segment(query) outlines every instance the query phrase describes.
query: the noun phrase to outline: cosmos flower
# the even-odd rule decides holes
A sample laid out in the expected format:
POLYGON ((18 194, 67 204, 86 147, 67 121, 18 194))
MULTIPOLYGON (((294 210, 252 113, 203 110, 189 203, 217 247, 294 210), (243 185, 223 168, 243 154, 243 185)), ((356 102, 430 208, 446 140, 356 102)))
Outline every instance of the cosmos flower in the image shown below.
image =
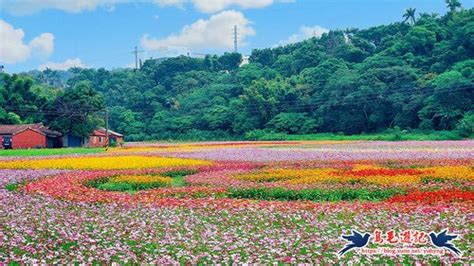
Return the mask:
POLYGON ((280 263, 333 264, 348 264, 362 261, 366 264, 455 264, 468 265, 474 260, 472 226, 474 219, 473 172, 474 158, 474 141, 444 142, 355 142, 334 143, 326 142, 266 143, 215 143, 176 145, 167 152, 154 145, 136 146, 125 155, 115 151, 99 156, 59 156, 34 158, 8 158, 0 160, 0 168, 17 168, 0 170, 0 263, 49 264, 135 263, 146 264, 276 264, 280 263), (346 243, 339 237, 353 229, 363 232, 396 230, 438 231, 445 228, 461 236, 454 241, 464 254, 461 258, 447 255, 405 256, 367 256, 353 251, 340 259, 336 254, 346 243), (326 190, 350 190, 403 189, 407 193, 379 201, 346 201, 328 202, 263 200, 230 198, 226 196, 229 189, 249 189, 254 188, 273 189, 283 187, 289 190, 317 189, 326 190), (164 174, 174 171, 196 172, 185 177, 181 185, 142 190, 133 193, 101 190, 90 185, 86 182, 105 178, 120 182, 139 181, 147 182, 150 177, 162 177, 168 181, 174 178, 164 174))

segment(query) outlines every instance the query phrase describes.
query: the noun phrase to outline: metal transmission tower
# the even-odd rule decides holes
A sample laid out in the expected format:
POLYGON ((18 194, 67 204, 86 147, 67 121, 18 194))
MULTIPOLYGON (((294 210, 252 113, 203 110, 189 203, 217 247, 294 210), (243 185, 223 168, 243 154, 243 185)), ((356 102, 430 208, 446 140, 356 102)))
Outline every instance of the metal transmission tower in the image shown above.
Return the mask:
POLYGON ((136 55, 135 56, 135 68, 137 71, 138 67, 138 54, 143 52, 145 51, 140 50, 142 51, 139 51, 137 46, 136 45, 133 52, 132 50, 132 54, 136 55))
POLYGON ((238 32, 237 25, 234 25, 233 34, 234 50, 234 52, 237 52, 238 46, 238 32))

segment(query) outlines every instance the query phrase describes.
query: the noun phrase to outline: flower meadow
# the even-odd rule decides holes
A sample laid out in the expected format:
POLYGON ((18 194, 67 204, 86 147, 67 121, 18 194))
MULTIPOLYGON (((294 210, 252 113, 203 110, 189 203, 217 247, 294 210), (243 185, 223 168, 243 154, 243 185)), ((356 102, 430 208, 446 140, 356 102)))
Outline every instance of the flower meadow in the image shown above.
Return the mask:
MULTIPOLYGON (((474 262, 474 141, 385 142, 348 141, 344 142, 218 142, 169 144, 135 143, 121 149, 115 148, 100 155, 48 156, 29 158, 7 157, 0 159, 0 264, 107 263, 193 264, 206 263, 239 264, 250 263, 275 264, 282 263, 339 264, 355 263, 372 264, 448 264, 469 265, 474 262), (452 242, 463 252, 460 258, 445 250, 436 255, 370 255, 354 250, 341 257, 336 254, 346 243, 340 236, 354 229, 361 232, 414 230, 428 232, 446 229, 460 236, 452 242)), ((395 245, 384 243, 380 247, 392 247, 395 245)))

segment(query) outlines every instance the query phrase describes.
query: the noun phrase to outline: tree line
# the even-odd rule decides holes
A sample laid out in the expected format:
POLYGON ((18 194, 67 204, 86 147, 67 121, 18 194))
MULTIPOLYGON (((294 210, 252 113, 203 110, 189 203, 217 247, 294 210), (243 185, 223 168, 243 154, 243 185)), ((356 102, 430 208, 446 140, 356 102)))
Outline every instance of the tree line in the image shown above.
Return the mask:
POLYGON ((448 12, 443 15, 422 13, 416 15, 416 9, 410 7, 399 22, 363 29, 333 30, 319 37, 280 47, 252 50, 248 64, 242 65, 242 56, 237 53, 226 53, 220 56, 210 54, 204 58, 181 57, 146 60, 139 70, 128 69, 74 68, 67 71, 45 70, 16 75, 1 74, 0 83, 0 124, 36 122, 43 122, 62 132, 85 135, 94 127, 103 123, 103 110, 108 107, 111 128, 126 135, 128 140, 173 139, 218 139, 254 136, 264 132, 278 132, 290 134, 304 134, 320 132, 351 134, 379 132, 392 128, 426 130, 457 130, 466 137, 473 133, 474 121, 473 101, 474 97, 474 9, 463 9, 458 1, 448 0, 448 12))

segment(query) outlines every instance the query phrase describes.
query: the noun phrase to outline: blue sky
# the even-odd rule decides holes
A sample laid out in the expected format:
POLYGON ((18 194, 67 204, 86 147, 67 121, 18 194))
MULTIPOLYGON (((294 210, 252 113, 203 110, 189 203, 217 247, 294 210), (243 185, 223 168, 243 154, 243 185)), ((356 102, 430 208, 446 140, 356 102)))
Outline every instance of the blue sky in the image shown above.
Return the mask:
MULTIPOLYGON (((244 54, 249 54, 252 49, 267 47, 293 42, 321 34, 326 30, 353 27, 363 28, 402 20, 403 11, 409 7, 415 7, 418 12, 439 13, 443 15, 446 11, 444 0, 231 0, 159 0, 141 1, 119 0, 0 0, 0 64, 5 65, 5 70, 11 73, 47 67, 62 69, 72 66, 103 67, 110 69, 131 66, 134 61, 131 51, 135 45, 145 52, 140 54, 141 58, 169 56, 185 53, 197 54, 212 53, 220 54, 232 50, 232 26, 238 24, 239 36, 239 51, 244 54)), ((473 8, 474 1, 461 1, 465 8, 473 8)))

